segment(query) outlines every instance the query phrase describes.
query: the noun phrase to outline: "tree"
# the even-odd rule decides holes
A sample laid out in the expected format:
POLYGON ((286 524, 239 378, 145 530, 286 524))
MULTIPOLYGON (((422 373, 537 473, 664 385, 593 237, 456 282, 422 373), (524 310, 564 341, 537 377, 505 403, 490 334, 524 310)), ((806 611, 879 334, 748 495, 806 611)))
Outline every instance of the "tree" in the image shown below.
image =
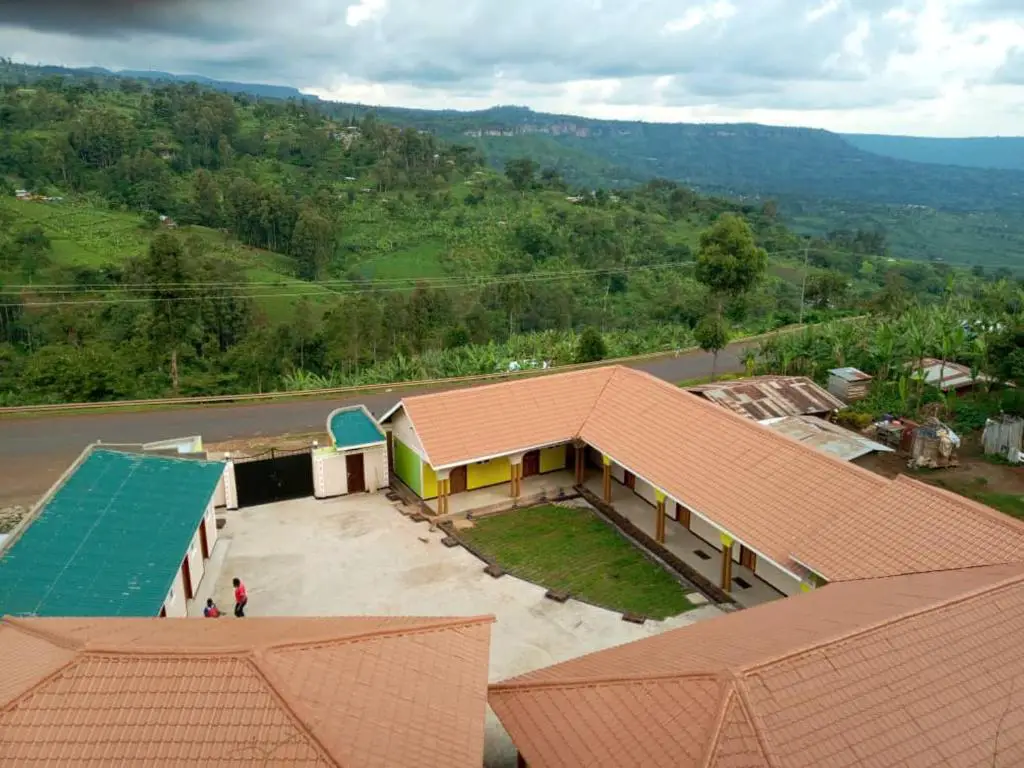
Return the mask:
POLYGON ((846 277, 842 274, 832 270, 810 276, 806 289, 806 299, 820 309, 827 309, 842 301, 848 291, 849 285, 846 277))
POLYGON ((306 206, 299 215, 292 237, 289 251, 296 260, 300 277, 311 280, 321 279, 325 272, 335 248, 335 238, 332 223, 311 206, 306 206))
MULTIPOLYGON (((32 282, 39 270, 47 265, 52 248, 51 242, 41 227, 37 224, 17 232, 7 248, 13 257, 13 261, 17 262, 20 266, 22 274, 27 281, 32 282)), ((6 257, 5 262, 10 261, 6 257)))
POLYGON ((206 169, 199 169, 193 178, 191 208, 191 216, 199 224, 210 227, 220 227, 223 223, 223 213, 220 190, 213 176, 206 169))
POLYGON ((537 163, 531 159, 525 157, 508 160, 505 164, 505 174, 516 190, 523 192, 533 187, 535 183, 535 179, 538 169, 537 163))
POLYGON ((169 353, 172 389, 177 392, 180 384, 179 367, 179 352, 187 338, 191 313, 188 307, 189 299, 185 285, 189 280, 184 249, 177 238, 167 233, 160 233, 154 237, 142 262, 140 273, 141 281, 147 290, 151 307, 150 339, 155 351, 169 353))
POLYGON ((747 221, 735 214, 727 213, 720 216, 711 228, 702 233, 696 261, 695 277, 707 287, 716 306, 716 313, 721 321, 722 312, 725 299, 738 297, 750 291, 767 269, 767 255, 764 249, 757 246, 751 229, 747 221))
POLYGON ((720 315, 712 313, 706 316, 699 322, 694 331, 695 339, 702 350, 713 353, 712 368, 712 381, 716 380, 717 370, 717 358, 720 351, 727 346, 729 338, 728 329, 720 315))
POLYGON ((588 326, 579 337, 576 353, 576 362, 580 363, 595 362, 604 359, 607 354, 607 349, 605 341, 601 333, 594 327, 588 326))

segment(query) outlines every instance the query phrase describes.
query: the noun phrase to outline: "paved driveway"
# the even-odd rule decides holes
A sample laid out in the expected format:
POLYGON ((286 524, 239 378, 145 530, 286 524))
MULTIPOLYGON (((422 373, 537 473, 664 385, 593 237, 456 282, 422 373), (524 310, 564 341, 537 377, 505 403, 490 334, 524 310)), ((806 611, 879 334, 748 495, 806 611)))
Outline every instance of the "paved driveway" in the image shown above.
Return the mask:
MULTIPOLYGON (((717 608, 706 606, 665 622, 650 622, 640 627, 623 622, 618 614, 573 601, 560 605, 543 597, 544 589, 508 576, 495 580, 483 573, 483 564, 462 548, 444 548, 440 531, 430 532, 428 523, 414 523, 399 514, 382 495, 364 495, 324 501, 306 499, 230 512, 209 573, 199 593, 203 599, 211 592, 222 608, 231 609, 231 578, 237 575, 246 582, 250 597, 248 615, 342 615, 349 614, 438 615, 495 615, 498 621, 492 628, 490 679, 495 681, 587 653, 718 615, 717 608)), ((515 765, 514 751, 493 715, 489 714, 487 766, 515 765)))

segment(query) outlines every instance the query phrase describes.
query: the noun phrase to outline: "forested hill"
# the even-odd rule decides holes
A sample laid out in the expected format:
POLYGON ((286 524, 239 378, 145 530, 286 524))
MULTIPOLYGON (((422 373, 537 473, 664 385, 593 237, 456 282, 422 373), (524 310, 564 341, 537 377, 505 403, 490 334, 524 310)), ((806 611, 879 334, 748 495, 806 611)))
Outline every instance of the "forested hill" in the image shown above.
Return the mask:
POLYGON ((704 233, 724 218, 768 253, 768 270, 755 289, 714 304, 737 333, 881 306, 938 300, 951 289, 1000 297, 1002 273, 960 273, 945 266, 899 262, 879 230, 849 230, 807 240, 785 227, 772 203, 744 204, 697 194, 673 181, 656 180, 627 190, 580 190, 533 158, 516 158, 497 174, 470 145, 309 101, 262 100, 180 84, 91 76, 59 77, 0 62, 0 404, 263 390, 489 372, 529 360, 571 361, 576 354, 575 333, 600 328, 610 355, 686 346, 708 311, 708 288, 697 280, 693 260, 704 233), (806 304, 800 302, 807 263, 806 304))

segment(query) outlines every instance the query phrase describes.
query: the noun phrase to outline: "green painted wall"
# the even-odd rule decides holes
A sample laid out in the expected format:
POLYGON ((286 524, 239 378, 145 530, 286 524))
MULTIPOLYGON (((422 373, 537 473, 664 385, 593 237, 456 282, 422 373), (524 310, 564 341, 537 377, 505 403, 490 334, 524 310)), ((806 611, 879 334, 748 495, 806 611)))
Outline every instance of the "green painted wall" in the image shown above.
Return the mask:
POLYGON ((411 489, 423 499, 422 486, 422 462, 419 456, 411 449, 399 440, 393 439, 394 464, 395 474, 411 489))

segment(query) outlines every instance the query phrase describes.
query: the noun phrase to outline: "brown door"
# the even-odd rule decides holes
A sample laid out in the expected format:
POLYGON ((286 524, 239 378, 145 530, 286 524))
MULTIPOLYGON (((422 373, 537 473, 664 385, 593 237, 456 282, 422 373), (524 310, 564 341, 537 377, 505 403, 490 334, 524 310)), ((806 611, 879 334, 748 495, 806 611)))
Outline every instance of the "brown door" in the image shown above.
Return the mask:
POLYGON ((524 455, 522 464, 523 472, 523 477, 528 477, 540 474, 540 450, 528 452, 524 455))
POLYGON ((393 434, 389 430, 386 434, 386 444, 389 475, 394 474, 394 455, 393 434))
POLYGON ((363 492, 366 490, 364 472, 364 455, 361 453, 355 453, 346 455, 347 487, 347 492, 352 493, 363 492))
POLYGON ((182 563, 181 569, 183 580, 185 595, 186 599, 192 599, 194 596, 187 554, 182 563))
POLYGON ((690 529, 691 519, 691 514, 689 509, 683 505, 676 502, 676 514, 678 522, 688 529, 690 529))
POLYGON ((199 534, 202 556, 204 560, 208 559, 210 555, 206 529, 205 518, 204 518, 199 527, 199 534))
POLYGON ((636 479, 634 474, 628 471, 629 470, 624 470, 624 485, 631 489, 635 490, 636 479))
POLYGON ((755 571, 757 558, 756 554, 751 550, 742 545, 740 546, 740 564, 754 572, 755 571))
POLYGON ((467 491, 467 467, 464 465, 458 467, 452 468, 449 475, 450 485, 450 493, 452 494, 467 491))
POLYGON ((575 470, 576 452, 576 446, 570 443, 566 447, 566 454, 565 469, 570 470, 575 470))
POLYGON ((159 617, 164 618, 166 617, 166 606, 162 606, 159 615, 159 617))

